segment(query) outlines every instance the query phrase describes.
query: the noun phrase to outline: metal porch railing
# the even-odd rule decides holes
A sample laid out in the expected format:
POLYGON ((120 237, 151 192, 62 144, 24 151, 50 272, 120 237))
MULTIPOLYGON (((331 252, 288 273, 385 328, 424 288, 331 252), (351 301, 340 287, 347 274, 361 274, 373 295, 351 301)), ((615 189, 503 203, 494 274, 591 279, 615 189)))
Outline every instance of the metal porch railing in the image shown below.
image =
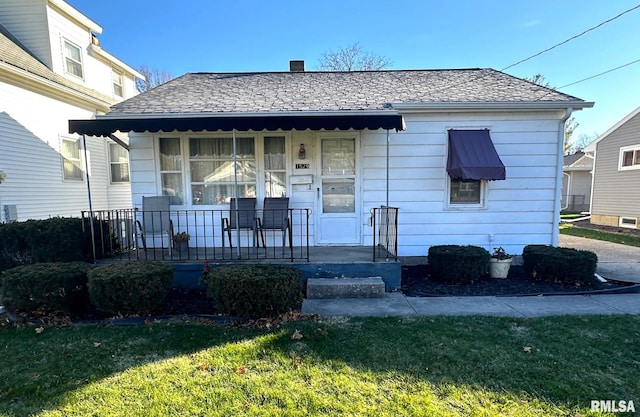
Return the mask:
MULTIPOLYGON (((255 210, 255 226, 244 228, 237 227, 224 229, 223 225, 229 223, 230 210, 172 210, 168 212, 152 211, 144 211, 135 209, 93 211, 94 225, 101 225, 93 228, 96 259, 114 258, 122 260, 209 261, 219 261, 300 260, 309 261, 309 209, 288 209, 288 224, 285 230, 259 228, 258 220, 274 214, 267 210, 255 210), (179 240, 189 235, 188 240, 179 240)), ((82 211, 84 233, 91 233, 90 211, 82 211)))
POLYGON ((398 239, 397 233, 398 219, 398 208, 394 207, 382 206, 379 208, 373 208, 372 213, 373 239, 373 261, 379 260, 383 258, 387 260, 391 258, 397 261, 398 257, 397 247, 398 239))

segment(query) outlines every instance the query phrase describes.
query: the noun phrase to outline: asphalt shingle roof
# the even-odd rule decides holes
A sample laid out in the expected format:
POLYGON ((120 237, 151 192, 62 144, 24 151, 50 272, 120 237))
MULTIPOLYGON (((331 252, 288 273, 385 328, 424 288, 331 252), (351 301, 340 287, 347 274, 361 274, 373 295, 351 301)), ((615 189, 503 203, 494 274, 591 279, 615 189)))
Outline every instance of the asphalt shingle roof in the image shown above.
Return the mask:
POLYGON ((307 111, 335 111, 346 110, 371 111, 387 109, 391 103, 503 102, 512 103, 537 101, 544 102, 583 101, 578 98, 549 89, 492 69, 453 69, 449 70, 409 70, 330 72, 275 72, 253 73, 189 73, 113 106, 111 116, 192 113, 254 112, 269 113, 307 111))

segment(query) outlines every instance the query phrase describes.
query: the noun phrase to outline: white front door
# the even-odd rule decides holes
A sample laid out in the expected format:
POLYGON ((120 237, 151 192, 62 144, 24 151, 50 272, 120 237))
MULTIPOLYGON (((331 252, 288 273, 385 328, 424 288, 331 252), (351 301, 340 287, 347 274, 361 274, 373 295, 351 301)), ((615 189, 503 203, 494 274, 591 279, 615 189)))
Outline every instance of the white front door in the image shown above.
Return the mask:
POLYGON ((320 180, 317 186, 318 203, 316 224, 317 228, 317 243, 323 245, 356 245, 361 243, 360 230, 360 223, 358 216, 360 203, 357 158, 358 140, 356 136, 342 135, 342 136, 319 137, 320 160, 318 176, 320 180))

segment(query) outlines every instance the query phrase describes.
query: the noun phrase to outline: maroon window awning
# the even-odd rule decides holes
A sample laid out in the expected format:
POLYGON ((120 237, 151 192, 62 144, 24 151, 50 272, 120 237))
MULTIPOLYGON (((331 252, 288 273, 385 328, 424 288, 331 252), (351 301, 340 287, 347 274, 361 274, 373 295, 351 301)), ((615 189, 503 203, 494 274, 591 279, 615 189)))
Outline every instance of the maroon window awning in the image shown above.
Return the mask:
POLYGON ((490 137, 488 129, 476 130, 457 130, 451 129, 448 131, 449 143, 449 148, 447 164, 447 172, 452 179, 459 180, 504 180, 506 177, 506 170, 496 150, 490 137))

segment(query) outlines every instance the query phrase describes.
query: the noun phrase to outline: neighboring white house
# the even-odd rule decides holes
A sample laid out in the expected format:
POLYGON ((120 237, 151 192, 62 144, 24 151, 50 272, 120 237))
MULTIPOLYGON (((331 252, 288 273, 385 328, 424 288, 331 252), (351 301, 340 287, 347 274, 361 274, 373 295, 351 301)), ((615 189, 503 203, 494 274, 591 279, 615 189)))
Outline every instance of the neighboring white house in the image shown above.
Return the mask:
MULTIPOLYGON (((292 64, 292 72, 260 73, 190 73, 115 106, 111 112, 91 121, 70 121, 72 133, 107 136, 117 131, 130 133, 133 205, 140 208, 143 196, 170 195, 173 201, 172 210, 228 210, 230 196, 256 197, 259 203, 267 196, 289 196, 291 208, 311 210, 309 232, 311 245, 372 245, 371 210, 386 204, 399 208, 398 256, 425 255, 429 246, 440 244, 471 244, 490 248, 502 245, 510 253, 519 253, 526 244, 557 244, 562 185, 564 126, 572 111, 593 106, 588 102, 491 69, 324 72, 306 72, 292 64), (235 190, 232 172, 234 140, 239 185, 235 190)), ((213 237, 218 223, 198 231, 198 245, 221 245, 213 237)))
POLYGON ((582 151, 578 151, 572 154, 564 156, 563 177, 563 183, 562 210, 582 212, 589 212, 592 180, 593 156, 582 151))
POLYGON ((128 160, 128 151, 111 140, 88 138, 86 153, 80 136, 68 133, 68 119, 92 119, 95 115, 107 112, 112 105, 137 94, 134 78, 143 76, 101 48, 97 37, 102 31, 101 27, 62 0, 1 0, 0 5, 0 169, 6 173, 6 178, 0 185, 0 222, 4 221, 46 218, 53 216, 80 216, 80 211, 88 209, 88 192, 85 159, 86 155, 94 208, 122 207, 131 205, 128 160))
POLYGON ((638 107, 586 147, 584 151, 595 153, 591 206, 591 222, 595 224, 620 227, 640 228, 640 194, 638 188, 640 181, 640 107, 638 107))

